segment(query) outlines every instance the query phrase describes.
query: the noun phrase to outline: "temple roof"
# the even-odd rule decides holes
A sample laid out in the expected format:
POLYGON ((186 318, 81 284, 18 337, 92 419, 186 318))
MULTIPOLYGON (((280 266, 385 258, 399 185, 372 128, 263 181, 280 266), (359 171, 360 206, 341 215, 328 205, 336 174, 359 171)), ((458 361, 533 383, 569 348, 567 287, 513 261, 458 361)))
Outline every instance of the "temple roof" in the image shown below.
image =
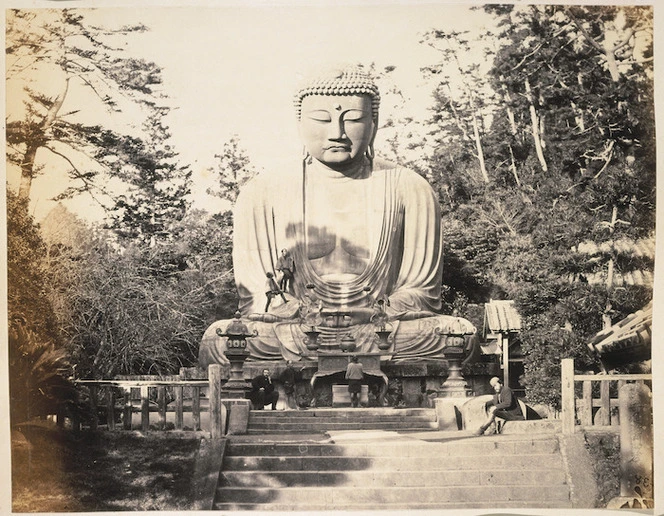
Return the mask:
POLYGON ((652 327, 652 319, 653 305, 651 300, 643 309, 631 314, 624 319, 595 335, 588 345, 599 357, 605 367, 609 369, 619 366, 651 359, 652 327))
POLYGON ((485 335, 489 333, 500 333, 517 332, 521 330, 521 318, 516 309, 514 301, 510 300, 493 300, 485 304, 484 329, 485 335))

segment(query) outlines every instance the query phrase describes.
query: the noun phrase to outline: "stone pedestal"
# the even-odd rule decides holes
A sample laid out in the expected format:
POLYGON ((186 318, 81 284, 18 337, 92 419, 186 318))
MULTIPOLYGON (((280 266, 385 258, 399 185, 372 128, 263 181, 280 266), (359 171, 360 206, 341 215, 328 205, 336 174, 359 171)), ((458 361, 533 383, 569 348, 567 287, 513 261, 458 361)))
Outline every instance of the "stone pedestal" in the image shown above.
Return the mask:
POLYGON ((459 346, 448 346, 443 352, 448 364, 448 378, 442 385, 439 393, 439 397, 448 398, 467 398, 469 389, 467 384, 461 373, 461 364, 465 354, 463 348, 459 346))
POLYGON ((221 390, 221 397, 224 399, 241 399, 246 398, 251 389, 251 384, 245 380, 243 370, 244 363, 249 354, 244 349, 239 351, 233 351, 229 350, 225 352, 230 362, 230 376, 228 380, 223 386, 221 390))
POLYGON ((224 406, 226 406, 228 413, 228 426, 227 435, 242 435, 247 433, 250 408, 250 401, 245 399, 229 399, 223 401, 224 406))
POLYGON ((437 398, 434 400, 435 408, 439 425, 439 430, 444 430, 448 431, 455 430, 462 430, 462 425, 461 408, 468 399, 464 397, 460 398, 445 397, 447 398, 437 398))

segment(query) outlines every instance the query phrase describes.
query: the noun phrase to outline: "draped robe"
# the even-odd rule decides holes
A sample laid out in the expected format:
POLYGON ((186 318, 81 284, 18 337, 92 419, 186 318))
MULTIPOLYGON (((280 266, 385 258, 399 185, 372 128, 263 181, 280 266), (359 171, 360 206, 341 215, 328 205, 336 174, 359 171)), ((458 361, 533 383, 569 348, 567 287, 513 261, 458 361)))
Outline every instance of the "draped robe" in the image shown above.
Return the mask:
MULTIPOLYGON (((239 307, 251 330, 257 329, 259 336, 250 339, 248 349, 254 359, 285 359, 297 360, 306 354, 306 337, 297 317, 307 290, 305 285, 314 284, 315 295, 327 310, 351 313, 350 325, 342 331, 353 335, 360 351, 377 351, 374 341, 374 328, 369 319, 371 301, 380 298, 390 299, 386 312, 390 317, 394 341, 388 353, 395 359, 421 357, 441 358, 445 340, 434 329, 443 329, 454 320, 460 320, 463 329, 468 333, 475 330, 468 321, 436 314, 441 305, 442 241, 439 204, 435 194, 425 179, 413 171, 376 159, 372 165, 368 161, 351 177, 329 169, 316 161, 272 175, 259 175, 243 187, 235 205, 233 256, 235 278, 240 298, 239 307), (264 314, 266 273, 275 271, 281 249, 288 249, 295 261, 294 293, 285 304, 278 297, 273 300, 268 314, 264 314), (326 247, 334 240, 334 253, 325 256, 326 247), (348 238, 339 240, 338 234, 345 231, 348 238), (337 267, 340 274, 326 274, 337 267)), ((322 340, 339 338, 339 330, 326 328, 324 323, 322 340)), ((213 330, 218 322, 206 332, 204 339, 214 339, 213 330)))

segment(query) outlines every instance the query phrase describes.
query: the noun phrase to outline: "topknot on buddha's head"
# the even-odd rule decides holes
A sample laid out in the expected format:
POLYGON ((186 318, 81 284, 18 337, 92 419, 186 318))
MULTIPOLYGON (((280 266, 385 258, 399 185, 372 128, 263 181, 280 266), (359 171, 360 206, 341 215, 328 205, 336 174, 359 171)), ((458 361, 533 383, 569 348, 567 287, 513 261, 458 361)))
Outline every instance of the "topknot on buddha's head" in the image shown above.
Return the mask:
POLYGON ((380 101, 380 94, 377 86, 371 77, 359 66, 337 66, 316 73, 305 78, 300 84, 294 98, 294 103, 298 121, 301 116, 301 105, 304 98, 311 95, 370 95, 372 102, 372 117, 377 120, 380 101))

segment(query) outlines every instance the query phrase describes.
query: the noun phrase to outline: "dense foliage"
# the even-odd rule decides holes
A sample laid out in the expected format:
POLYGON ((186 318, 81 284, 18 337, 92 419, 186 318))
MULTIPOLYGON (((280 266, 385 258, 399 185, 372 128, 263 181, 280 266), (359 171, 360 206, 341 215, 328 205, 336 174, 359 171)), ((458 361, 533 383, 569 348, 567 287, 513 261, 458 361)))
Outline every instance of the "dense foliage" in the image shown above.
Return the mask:
POLYGON ((488 73, 480 74, 476 65, 463 66, 463 54, 469 47, 466 34, 429 33, 428 44, 440 46, 445 61, 424 71, 441 82, 436 90, 432 121, 438 145, 429 165, 443 205, 447 246, 447 306, 454 306, 458 297, 484 303, 491 298, 514 298, 524 319, 525 330, 520 338, 525 356, 525 376, 521 379, 531 399, 558 404, 557 381, 561 358, 574 357, 580 369, 594 366, 585 343, 610 320, 614 322, 644 306, 653 293, 650 285, 613 285, 610 271, 626 273, 638 268, 653 270, 652 258, 642 259, 618 251, 611 244, 619 239, 630 242, 654 235, 655 197, 655 138, 652 69, 652 9, 644 7, 489 6, 485 9, 498 17, 500 30, 488 73), (446 66, 461 69, 461 88, 450 88, 450 78, 442 77, 446 66), (578 250, 586 242, 610 250, 591 258, 578 250), (606 279, 589 284, 586 278, 599 273, 606 279))

